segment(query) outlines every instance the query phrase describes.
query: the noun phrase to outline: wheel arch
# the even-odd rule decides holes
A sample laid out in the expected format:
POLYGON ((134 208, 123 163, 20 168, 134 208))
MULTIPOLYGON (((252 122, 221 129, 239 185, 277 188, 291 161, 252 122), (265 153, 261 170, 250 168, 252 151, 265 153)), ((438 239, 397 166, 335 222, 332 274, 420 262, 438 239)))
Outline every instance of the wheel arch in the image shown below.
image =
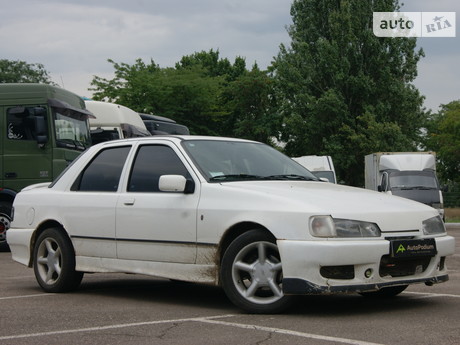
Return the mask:
POLYGON ((221 264, 222 259, 225 252, 228 247, 237 237, 246 232, 250 230, 259 229, 264 231, 272 236, 275 241, 276 239, 273 233, 264 226, 256 222, 247 221, 245 222, 241 222, 234 225, 227 230, 222 237, 219 244, 218 251, 216 256, 218 269, 220 270, 221 264))
POLYGON ((69 240, 73 249, 73 244, 67 232, 64 228, 62 224, 55 220, 50 219, 43 222, 39 225, 33 234, 30 241, 30 250, 28 267, 33 267, 33 259, 34 261, 33 254, 35 245, 37 240, 41 233, 43 233, 46 229, 53 228, 60 228, 61 230, 69 240))

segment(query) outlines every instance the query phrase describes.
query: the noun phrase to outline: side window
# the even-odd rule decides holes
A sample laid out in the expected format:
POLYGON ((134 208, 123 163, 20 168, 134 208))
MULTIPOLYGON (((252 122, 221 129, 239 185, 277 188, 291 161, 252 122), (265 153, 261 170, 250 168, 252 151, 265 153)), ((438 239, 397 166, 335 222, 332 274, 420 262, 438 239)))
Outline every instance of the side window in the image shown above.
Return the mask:
POLYGON ((37 138, 36 128, 35 121, 35 116, 39 114, 41 115, 46 114, 46 109, 42 107, 29 107, 17 106, 19 107, 8 108, 7 113, 7 138, 11 140, 36 140, 37 138))
POLYGON ((119 147, 106 149, 100 152, 89 164, 83 171, 72 187, 72 190, 81 191, 92 191, 113 192, 117 191, 122 170, 131 147, 127 146, 128 147, 119 147))
POLYGON ((148 145, 140 147, 136 156, 131 173, 128 185, 128 191, 133 192, 159 192, 159 178, 163 175, 181 175, 186 178, 190 178, 190 175, 182 162, 171 147, 160 145, 148 145))

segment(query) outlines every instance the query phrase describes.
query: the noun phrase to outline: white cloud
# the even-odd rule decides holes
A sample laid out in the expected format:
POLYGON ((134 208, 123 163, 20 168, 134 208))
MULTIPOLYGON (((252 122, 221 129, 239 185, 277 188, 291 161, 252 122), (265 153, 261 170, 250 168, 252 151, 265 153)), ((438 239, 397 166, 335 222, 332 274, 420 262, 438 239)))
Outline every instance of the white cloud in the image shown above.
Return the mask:
MULTIPOLYGON (((219 49, 221 56, 232 60, 237 56, 245 57, 249 67, 256 61, 261 68, 266 68, 279 51, 279 45, 290 41, 285 27, 291 23, 290 8, 292 0, 112 0, 24 0, 20 1, 0 0, 0 41, 2 45, 2 59, 21 60, 31 63, 42 63, 55 81, 70 90, 82 95, 91 96, 87 90, 94 75, 110 78, 114 69, 107 59, 133 64, 138 57, 149 63, 151 58, 162 67, 173 66, 183 56, 202 50, 219 49)), ((460 37, 439 39, 433 38, 419 40, 419 46, 424 48, 426 56, 419 64, 419 76, 414 83, 427 98, 426 103, 427 108, 436 109, 438 105, 458 98, 456 89, 459 78, 457 58, 460 54, 460 37)), ((427 0, 405 0, 402 11, 460 11, 460 2, 456 0, 431 1, 427 0)))
POLYGON ((432 59, 423 59, 418 66, 418 76, 414 83, 421 93, 426 97, 425 104, 426 108, 436 112, 441 104, 446 104, 455 100, 460 100, 460 95, 458 86, 460 78, 460 70, 455 67, 460 59, 460 54, 454 55, 439 55, 432 59))
POLYGON ((149 62, 151 58, 162 67, 173 66, 183 56, 202 50, 219 49, 221 56, 232 60, 237 56, 245 57, 248 64, 252 65, 256 60, 263 69, 270 64, 272 57, 277 54, 279 43, 289 40, 284 26, 290 20, 289 11, 291 0, 221 1, 202 0, 196 1, 171 0, 167 2, 158 0, 112 1, 33 0, 12 2, 0 0, 0 40, 2 44, 2 58, 25 61, 29 63, 42 63, 51 74, 54 81, 79 94, 88 94, 87 88, 94 75, 109 76, 113 69, 106 59, 132 64, 139 58, 149 62))

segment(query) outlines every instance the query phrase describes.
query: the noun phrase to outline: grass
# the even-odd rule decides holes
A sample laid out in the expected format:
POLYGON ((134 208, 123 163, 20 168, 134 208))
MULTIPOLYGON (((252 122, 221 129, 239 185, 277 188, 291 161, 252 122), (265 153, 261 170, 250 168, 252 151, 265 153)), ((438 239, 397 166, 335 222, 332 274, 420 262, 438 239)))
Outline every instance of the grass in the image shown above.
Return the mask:
POLYGON ((445 214, 446 222, 449 223, 460 223, 460 208, 445 208, 445 214))

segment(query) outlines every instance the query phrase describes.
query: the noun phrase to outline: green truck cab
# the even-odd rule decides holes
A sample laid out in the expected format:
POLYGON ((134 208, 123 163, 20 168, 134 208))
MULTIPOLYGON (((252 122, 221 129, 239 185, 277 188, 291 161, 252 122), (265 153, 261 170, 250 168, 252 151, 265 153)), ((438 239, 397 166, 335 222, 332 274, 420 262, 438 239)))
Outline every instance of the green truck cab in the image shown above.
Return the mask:
POLYGON ((16 195, 20 190, 28 185, 45 182, 50 182, 56 177, 83 151, 91 145, 91 139, 88 118, 93 116, 85 107, 83 99, 77 95, 61 88, 44 84, 0 84, 0 193, 0 245, 4 245, 6 238, 6 230, 9 228, 13 201, 16 195))

